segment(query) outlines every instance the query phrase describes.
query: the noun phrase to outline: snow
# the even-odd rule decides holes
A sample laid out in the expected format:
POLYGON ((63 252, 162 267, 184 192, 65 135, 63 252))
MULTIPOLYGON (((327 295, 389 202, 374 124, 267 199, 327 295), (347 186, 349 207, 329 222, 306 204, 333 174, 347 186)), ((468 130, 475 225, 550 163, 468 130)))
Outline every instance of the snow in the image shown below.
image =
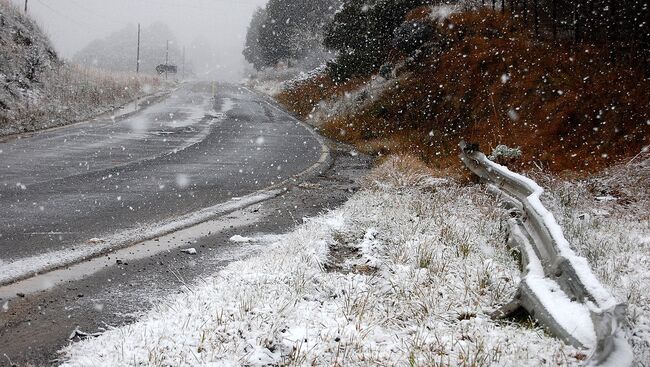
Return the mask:
POLYGON ((238 235, 234 235, 236 236, 232 236, 229 240, 232 242, 243 243, 251 242, 255 240, 254 239, 249 237, 245 237, 238 235))
POLYGON ((608 196, 599 196, 595 197, 596 200, 601 201, 613 201, 617 200, 616 198, 610 195, 606 195, 608 196))
POLYGON ((235 106, 235 102, 230 98, 224 98, 223 101, 223 103, 221 107, 221 113, 226 113, 232 110, 235 106))
POLYGON ((297 76, 292 79, 285 82, 282 88, 285 90, 291 90, 322 75, 326 73, 327 69, 327 64, 323 64, 307 72, 301 71, 297 76))
POLYGON ((105 236, 100 243, 86 243, 82 245, 74 246, 74 249, 67 249, 48 252, 29 257, 16 259, 4 259, 3 270, 0 274, 0 285, 34 274, 46 271, 80 261, 126 245, 152 238, 202 222, 215 216, 233 211, 268 199, 279 195, 283 190, 271 190, 258 192, 241 198, 212 206, 178 218, 105 236))
POLYGON ((441 22, 447 19, 452 15, 462 10, 461 5, 453 5, 446 4, 440 5, 432 6, 431 18, 436 21, 441 22))
POLYGON ((615 348, 615 352, 610 355, 607 359, 599 364, 600 367, 616 367, 633 365, 634 359, 634 352, 625 339, 620 336, 614 339, 615 348))
POLYGON ((197 250, 194 248, 189 248, 185 249, 182 249, 181 252, 191 255, 195 255, 197 254, 197 250))
POLYGON ((418 185, 403 185, 396 182, 414 182, 405 177, 398 180, 380 171, 374 177, 388 177, 378 186, 372 179, 339 209, 307 220, 290 233, 265 238, 274 240, 259 255, 231 264, 210 278, 193 286, 191 292, 170 297, 134 324, 109 330, 100 337, 75 343, 65 349, 65 366, 166 365, 270 366, 275 365, 400 365, 408 361, 413 365, 462 365, 473 359, 497 366, 579 365, 583 353, 547 335, 538 328, 492 321, 488 314, 509 300, 519 280, 517 265, 503 245, 505 235, 498 224, 502 213, 489 196, 473 187, 463 187, 450 180, 429 187, 425 180, 417 180, 418 185))
POLYGON ((545 309, 551 314, 553 318, 578 340, 583 346, 595 347, 596 343, 596 334, 593 325, 589 308, 579 302, 571 301, 562 290, 557 283, 551 280, 545 276, 542 264, 530 243, 526 243, 525 249, 529 263, 526 269, 526 274, 525 281, 527 286, 533 290, 545 309))
MULTIPOLYGON (((311 124, 318 126, 336 117, 342 117, 367 107, 381 96, 383 92, 388 89, 396 87, 400 84, 394 79, 388 80, 380 76, 373 76, 369 82, 361 86, 356 90, 350 92, 335 96, 328 100, 321 101, 310 114, 307 121, 311 124)), ((402 65, 398 65, 395 69, 399 69, 402 65)))

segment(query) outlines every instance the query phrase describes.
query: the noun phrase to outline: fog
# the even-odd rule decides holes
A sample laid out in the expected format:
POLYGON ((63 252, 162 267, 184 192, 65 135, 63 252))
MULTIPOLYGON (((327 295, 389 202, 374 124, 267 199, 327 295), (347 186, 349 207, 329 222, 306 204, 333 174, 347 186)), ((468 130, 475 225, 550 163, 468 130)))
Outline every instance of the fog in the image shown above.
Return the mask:
MULTIPOLYGON (((247 26, 254 11, 259 6, 263 6, 267 0, 28 0, 28 13, 34 17, 48 35, 60 56, 69 59, 90 42, 99 38, 104 38, 130 24, 142 23, 143 28, 156 22, 163 22, 171 28, 182 46, 187 46, 187 59, 203 77, 229 81, 239 80, 244 69, 245 62, 241 53, 243 48, 247 26), (206 60, 201 50, 192 49, 191 44, 207 43, 214 53, 214 60, 206 60)), ((23 8, 25 0, 11 0, 23 8)))

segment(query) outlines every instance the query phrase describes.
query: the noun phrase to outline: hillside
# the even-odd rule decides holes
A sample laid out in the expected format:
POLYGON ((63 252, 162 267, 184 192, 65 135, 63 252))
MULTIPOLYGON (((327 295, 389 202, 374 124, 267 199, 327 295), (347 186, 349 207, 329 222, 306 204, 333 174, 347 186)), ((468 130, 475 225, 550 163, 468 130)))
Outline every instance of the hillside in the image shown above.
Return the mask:
POLYGON ((30 103, 34 102, 41 98, 44 90, 44 83, 49 75, 62 65, 47 38, 36 24, 22 14, 6 0, 0 0, 0 78, 3 82, 3 86, 0 90, 0 119, 10 119, 26 109, 30 103))
POLYGON ((477 144, 488 152, 501 144, 522 149, 522 159, 515 163, 528 167, 540 167, 552 171, 595 172, 636 155, 650 145, 650 82, 643 69, 624 61, 612 62, 605 48, 589 43, 576 45, 569 41, 536 40, 529 28, 508 14, 486 10, 463 11, 440 20, 441 8, 423 7, 410 13, 405 24, 426 27, 421 44, 410 50, 402 45, 393 48, 381 69, 377 68, 369 75, 338 81, 327 72, 287 88, 277 97, 286 107, 319 127, 327 136, 354 144, 362 151, 374 154, 408 153, 416 155, 434 168, 458 170, 457 145, 462 138, 477 144))
POLYGON ((66 63, 58 57, 47 37, 34 21, 25 16, 13 5, 6 0, 0 0, 0 79, 3 85, 0 89, 0 136, 32 131, 81 121, 114 109, 138 97, 154 92, 162 87, 161 81, 155 77, 123 73, 113 73, 66 63))

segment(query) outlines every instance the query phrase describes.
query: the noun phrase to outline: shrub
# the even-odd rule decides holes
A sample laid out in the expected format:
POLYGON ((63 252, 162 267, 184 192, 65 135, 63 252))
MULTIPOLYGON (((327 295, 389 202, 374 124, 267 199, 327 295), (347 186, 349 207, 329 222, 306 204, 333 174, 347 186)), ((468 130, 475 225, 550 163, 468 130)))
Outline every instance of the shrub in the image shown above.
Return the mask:
POLYGON ((391 43, 393 47, 407 54, 411 54, 422 47, 427 42, 431 41, 434 32, 434 28, 431 22, 423 21, 405 21, 395 32, 395 37, 391 43))
POLYGON ((521 149, 519 147, 515 148, 511 148, 505 145, 501 144, 492 150, 492 154, 488 156, 489 159, 499 164, 506 165, 510 162, 516 160, 521 159, 522 155, 521 149))
POLYGON ((387 80, 391 79, 393 75, 392 74, 394 69, 394 65, 390 63, 385 63, 380 67, 379 74, 382 77, 387 80))

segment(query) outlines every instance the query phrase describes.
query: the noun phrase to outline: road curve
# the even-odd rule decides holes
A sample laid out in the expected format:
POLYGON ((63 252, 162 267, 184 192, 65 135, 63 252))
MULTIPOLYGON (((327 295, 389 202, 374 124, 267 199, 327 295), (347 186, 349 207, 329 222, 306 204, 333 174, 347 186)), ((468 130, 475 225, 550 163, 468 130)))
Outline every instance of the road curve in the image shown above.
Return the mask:
POLYGON ((0 142, 0 269, 16 264, 24 264, 20 270, 26 274, 36 272, 53 257, 77 251, 82 247, 95 245, 96 240, 166 221, 255 192, 283 181, 311 167, 321 158, 322 148, 318 139, 305 127, 249 90, 233 85, 217 84, 215 96, 211 82, 186 83, 166 99, 124 119, 105 118, 0 142))

